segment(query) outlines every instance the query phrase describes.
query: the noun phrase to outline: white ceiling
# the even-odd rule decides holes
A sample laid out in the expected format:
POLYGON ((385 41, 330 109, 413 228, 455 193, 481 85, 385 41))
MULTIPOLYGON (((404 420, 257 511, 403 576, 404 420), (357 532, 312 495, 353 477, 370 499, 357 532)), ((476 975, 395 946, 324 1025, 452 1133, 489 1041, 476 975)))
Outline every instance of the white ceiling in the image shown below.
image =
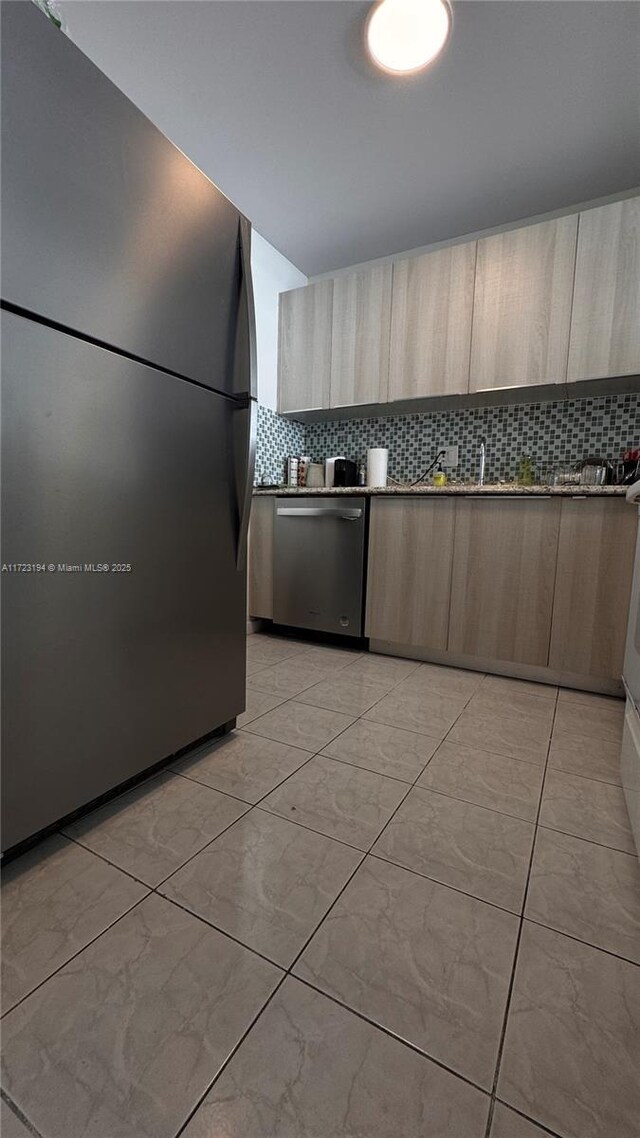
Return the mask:
POLYGON ((313 275, 614 193, 640 184, 640 4, 633 0, 454 0, 454 32, 445 54, 430 71, 401 81, 373 71, 363 54, 362 28, 369 4, 343 0, 59 0, 67 33, 252 220, 259 231, 305 273, 313 275))

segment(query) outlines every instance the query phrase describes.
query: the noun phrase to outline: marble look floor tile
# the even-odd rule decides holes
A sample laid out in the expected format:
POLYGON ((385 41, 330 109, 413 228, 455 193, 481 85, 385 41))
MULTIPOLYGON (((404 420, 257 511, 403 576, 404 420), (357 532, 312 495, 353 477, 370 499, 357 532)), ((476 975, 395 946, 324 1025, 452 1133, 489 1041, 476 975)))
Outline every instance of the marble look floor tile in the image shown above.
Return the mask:
POLYGON ((525 913, 528 918, 561 931, 640 964, 640 865, 636 857, 561 833, 540 828, 537 835, 525 913))
POLYGON ((401 806, 373 848, 374 854, 488 902, 517 913, 521 913, 534 833, 532 824, 492 810, 427 790, 414 788, 401 806))
POLYGON ((247 659, 245 667, 245 675, 248 680, 253 678, 273 665, 265 664, 262 662, 254 662, 248 659, 247 659))
POLYGON ((490 1134, 490 1138, 544 1138, 549 1135, 533 1123, 522 1117, 507 1107, 496 1101, 490 1134))
POLYGON ((444 666, 428 664, 421 664, 419 668, 400 683, 399 690, 417 692, 421 694, 437 693, 447 696, 465 696, 469 698, 478 690, 483 678, 483 673, 444 666))
POLYGON ((437 741, 421 734, 386 725, 359 719, 324 749, 324 754, 372 771, 412 783, 430 759, 438 745, 437 741))
POLYGON ((389 690, 394 687, 401 681, 416 671, 420 666, 420 662, 371 653, 367 653, 353 664, 348 665, 348 672, 345 668, 345 678, 360 678, 370 682, 385 684, 389 690))
POLYGON ((519 923, 515 916, 371 856, 355 875, 294 968, 295 973, 482 1086, 490 1089, 494 1072, 519 923))
POLYGON ((332 671, 339 670, 364 658, 364 654, 356 650, 338 648, 328 645, 310 645, 298 660, 302 668, 306 661, 323 666, 328 663, 332 671))
POLYGON ((262 802, 262 808, 362 850, 368 849, 389 819, 408 790, 407 784, 322 756, 316 756, 262 802))
POLYGON ((338 842, 264 811, 254 810, 240 820, 160 887, 162 893, 284 967, 289 967, 360 861, 361 853, 338 842))
POLYGON ((498 1085, 500 1098, 566 1138, 637 1138, 640 1113, 640 1031, 640 986, 637 966, 540 926, 524 922, 498 1085))
POLYGON ((623 792, 621 788, 609 784, 554 770, 548 770, 545 781, 539 823, 544 826, 630 853, 636 852, 623 792))
POLYGON ((9 1107, 4 1100, 0 1100, 0 1133, 3 1138, 32 1138, 31 1132, 27 1130, 25 1126, 9 1107))
POLYGON ((433 758, 418 780, 418 785, 528 821, 535 821, 542 790, 543 769, 537 766, 480 750, 445 741, 440 746, 433 758))
POLYGON ((82 844, 147 884, 154 887, 246 811, 243 803, 193 781, 173 774, 162 773, 65 828, 67 833, 82 844))
POLYGON ((310 642, 279 637, 267 636, 259 633, 250 635, 247 639, 247 661, 252 663, 268 665, 274 665, 286 660, 303 654, 310 649, 310 642))
POLYGON ((312 661, 302 663, 304 657, 300 656, 266 668, 251 676, 251 686, 256 690, 286 698, 290 698, 319 682, 332 674, 333 668, 327 659, 322 664, 312 661))
POLYGON ((620 785, 620 741, 598 739, 585 736, 570 735, 553 730, 549 755, 549 768, 558 769, 585 777, 620 785))
POLYGON ((422 733, 432 738, 441 740, 459 716, 467 700, 466 696, 444 696, 438 693, 426 695, 414 691, 404 692, 398 688, 394 690, 364 715, 366 719, 422 733))
POLYGON ((161 897, 152 894, 3 1019, 4 1057, 3 1085, 15 1103, 46 1138, 159 1138, 173 1137, 278 982, 281 971, 161 897))
POLYGON ((336 676, 332 676, 307 689, 299 695, 298 702, 306 703, 355 716, 361 715, 387 694, 386 686, 358 678, 349 680, 339 672, 336 676))
POLYGON ((325 709, 293 701, 289 701, 249 724, 246 731, 304 749, 313 753, 319 751, 344 730, 354 722, 354 717, 325 709))
POLYGON ((286 700, 287 696, 275 695, 254 689, 248 686, 246 690, 246 710, 238 716, 236 723, 237 728, 241 728, 254 719, 274 708, 286 700))
POLYGON ((540 765, 545 764, 549 742, 550 729, 543 721, 536 717, 518 720, 487 715, 477 715, 467 708, 462 713, 449 735, 447 741, 475 747, 494 753, 540 765))
POLYGON ((6 866, 2 874, 2 1011, 8 1010, 146 895, 148 889, 88 851, 60 835, 54 835, 6 866))
POLYGON ((482 684, 482 690, 500 693, 508 697, 520 694, 529 694, 541 698, 549 699, 555 702, 558 691, 557 687, 552 685, 502 676, 492 675, 486 675, 482 684))
POLYGON ((472 697, 468 705, 468 713, 488 717, 495 717, 517 720, 540 719, 550 730, 553 722, 556 703, 551 699, 543 699, 527 692, 506 692, 482 686, 472 697))
POLYGON ((601 708, 607 710, 618 708, 624 705, 624 701, 620 698, 567 688, 559 688, 558 701, 559 705, 570 704, 579 704, 586 705, 593 708, 601 708))
POLYGON ((581 736, 586 736, 592 739, 612 740, 620 745, 624 721, 624 701, 615 699, 614 706, 595 706, 585 703, 558 703, 555 722, 555 731, 581 736))
POLYGON ((184 1138, 313 1138, 483 1138, 489 1101, 478 1091, 308 987, 288 977, 186 1128, 184 1138))
POLYGON ((184 776, 250 803, 256 803, 308 760, 312 752, 269 739, 242 730, 230 733, 212 748, 202 748, 196 753, 178 761, 172 769, 184 776))

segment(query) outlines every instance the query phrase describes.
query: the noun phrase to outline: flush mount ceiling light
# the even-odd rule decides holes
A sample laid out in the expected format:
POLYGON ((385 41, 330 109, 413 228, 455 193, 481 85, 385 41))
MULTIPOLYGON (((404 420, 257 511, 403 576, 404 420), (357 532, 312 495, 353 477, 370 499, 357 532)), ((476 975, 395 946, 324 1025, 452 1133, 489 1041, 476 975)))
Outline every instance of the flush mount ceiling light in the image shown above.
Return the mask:
POLYGON ((427 67, 441 52, 450 34, 452 22, 451 8, 447 0, 379 0, 370 11, 366 27, 366 39, 369 52, 375 64, 384 70, 396 74, 414 73, 427 67))

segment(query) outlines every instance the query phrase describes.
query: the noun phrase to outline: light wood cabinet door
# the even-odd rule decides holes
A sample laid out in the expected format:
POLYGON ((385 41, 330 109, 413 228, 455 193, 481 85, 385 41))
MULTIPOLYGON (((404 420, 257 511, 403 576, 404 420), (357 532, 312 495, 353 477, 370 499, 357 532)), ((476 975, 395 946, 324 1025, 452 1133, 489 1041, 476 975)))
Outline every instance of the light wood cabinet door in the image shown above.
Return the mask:
POLYGON ((333 282, 332 352, 331 361, 330 407, 383 403, 388 399, 389 340, 390 328, 392 265, 390 264, 336 277, 333 282))
POLYGON ((563 500, 549 665, 570 674, 621 680, 634 558, 638 512, 624 501, 604 498, 563 500))
POLYGON ((580 213, 568 371, 569 381, 640 373, 640 196, 580 213))
POLYGON ((470 391, 498 388, 564 382, 566 378, 578 215, 573 215, 491 236, 478 241, 471 348, 470 391))
POLYGON ((332 301, 333 297, 333 280, 325 280, 280 294, 279 317, 278 406, 279 412, 328 408, 330 394, 332 301))
POLYGON ((371 638, 409 645, 417 645, 436 650, 446 650, 455 512, 456 504, 453 498, 432 499, 391 498, 375 498, 371 504, 365 633, 371 638))
POLYGON ((448 647, 451 652, 496 660, 546 666, 548 662, 561 502, 557 499, 502 499, 464 499, 457 504, 448 647))
POLYGON ((418 398, 425 396, 464 393, 468 391, 476 247, 476 241, 446 248, 395 263, 393 274, 389 379, 389 400, 418 398))
POLYGON ((273 532, 274 498, 266 495, 253 497, 249 533, 248 558, 248 613, 250 617, 272 619, 273 613, 273 532))

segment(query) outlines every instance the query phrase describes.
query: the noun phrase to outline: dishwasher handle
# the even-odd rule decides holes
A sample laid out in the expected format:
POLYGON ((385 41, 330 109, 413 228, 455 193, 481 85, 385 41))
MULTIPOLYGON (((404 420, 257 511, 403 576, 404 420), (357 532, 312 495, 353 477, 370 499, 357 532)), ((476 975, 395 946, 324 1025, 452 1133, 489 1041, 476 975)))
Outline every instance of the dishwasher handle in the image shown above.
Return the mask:
POLYGON ((277 516, 298 517, 337 517, 343 520, 353 521, 362 517, 363 511, 361 508, 337 508, 325 509, 317 507, 277 507, 277 516))

